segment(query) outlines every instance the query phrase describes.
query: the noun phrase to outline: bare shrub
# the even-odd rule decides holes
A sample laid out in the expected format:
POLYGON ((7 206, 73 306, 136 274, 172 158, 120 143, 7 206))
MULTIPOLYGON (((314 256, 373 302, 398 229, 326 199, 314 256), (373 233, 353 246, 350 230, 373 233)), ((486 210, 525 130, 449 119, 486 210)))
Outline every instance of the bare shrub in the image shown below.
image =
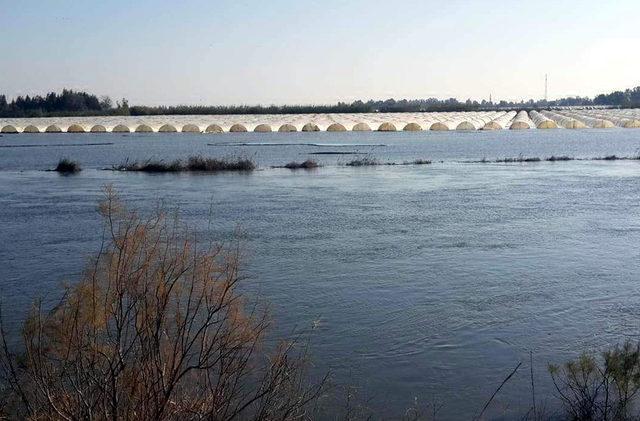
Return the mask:
POLYGON ((105 200, 100 206, 107 240, 78 283, 67 288, 64 296, 56 307, 46 313, 36 305, 24 324, 22 334, 22 349, 16 354, 9 349, 7 335, 3 328, 0 367, 4 383, 4 415, 13 418, 38 420, 119 419, 141 420, 206 419, 307 419, 309 408, 322 391, 325 380, 313 385, 307 382, 304 351, 298 350, 295 343, 282 343, 273 351, 267 351, 264 342, 268 319, 260 306, 250 304, 236 288, 240 279, 240 247, 216 245, 201 249, 177 220, 168 218, 160 211, 146 219, 126 209, 112 190, 107 188, 105 200))

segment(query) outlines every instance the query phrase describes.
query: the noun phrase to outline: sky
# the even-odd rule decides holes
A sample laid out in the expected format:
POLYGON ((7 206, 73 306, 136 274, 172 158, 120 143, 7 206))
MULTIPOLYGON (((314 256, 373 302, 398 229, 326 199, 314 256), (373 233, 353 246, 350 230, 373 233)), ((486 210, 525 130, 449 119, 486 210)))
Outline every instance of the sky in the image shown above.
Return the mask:
POLYGON ((66 87, 127 100, 136 105, 205 104, 326 104, 341 101, 395 98, 440 98, 512 100, 544 98, 544 76, 549 74, 549 99, 576 95, 587 96, 640 85, 640 31, 638 23, 640 0, 525 1, 339 0, 181 0, 0 0, 0 92, 9 96, 41 94, 66 87))

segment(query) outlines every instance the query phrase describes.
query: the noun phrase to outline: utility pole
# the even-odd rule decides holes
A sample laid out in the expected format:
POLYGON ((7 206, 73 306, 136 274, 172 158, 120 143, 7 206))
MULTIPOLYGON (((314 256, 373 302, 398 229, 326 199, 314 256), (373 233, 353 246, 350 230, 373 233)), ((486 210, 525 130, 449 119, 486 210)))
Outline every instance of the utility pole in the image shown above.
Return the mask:
POLYGON ((548 74, 545 74, 545 90, 544 97, 546 103, 548 100, 548 74))

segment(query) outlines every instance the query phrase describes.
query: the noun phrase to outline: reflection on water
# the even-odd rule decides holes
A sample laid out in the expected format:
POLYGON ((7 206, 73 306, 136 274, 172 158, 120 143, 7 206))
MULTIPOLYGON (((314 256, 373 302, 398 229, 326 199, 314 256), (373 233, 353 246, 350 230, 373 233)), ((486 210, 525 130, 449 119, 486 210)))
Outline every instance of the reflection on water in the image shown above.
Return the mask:
POLYGON ((537 394, 550 400, 551 390, 545 364, 561 361, 585 349, 596 349, 638 333, 640 287, 637 280, 640 245, 640 163, 632 161, 507 164, 465 164, 460 161, 487 158, 564 155, 579 157, 634 154, 640 145, 636 131, 610 130, 512 133, 370 133, 192 136, 36 135, 3 136, 0 145, 111 142, 115 144, 87 147, 7 148, 0 151, 0 274, 4 312, 14 327, 32 298, 42 295, 48 303, 57 297, 59 282, 76 277, 101 238, 95 207, 103 185, 111 182, 134 207, 150 209, 160 200, 180 209, 184 218, 206 238, 228 239, 239 224, 246 233, 248 290, 262 294, 272 303, 277 335, 316 326, 311 339, 317 371, 331 370, 337 382, 352 382, 364 388, 372 406, 388 415, 401 413, 414 402, 444 401, 441 418, 471 417, 519 361, 526 364, 493 403, 491 417, 525 413, 530 401, 529 350, 534 352, 537 394), (177 158, 200 153, 214 156, 249 155, 264 169, 248 174, 193 175, 117 173, 99 170, 126 159, 177 158), (288 145, 294 142, 345 145, 384 161, 400 162, 420 158, 445 161, 423 166, 388 166, 357 169, 337 166, 345 157, 322 156, 324 167, 309 172, 270 168, 327 148, 310 145, 288 145), (86 171, 67 178, 41 169, 52 168, 61 156, 79 160, 86 171), (207 146, 211 143, 250 143, 255 141, 281 143, 274 147, 207 146))

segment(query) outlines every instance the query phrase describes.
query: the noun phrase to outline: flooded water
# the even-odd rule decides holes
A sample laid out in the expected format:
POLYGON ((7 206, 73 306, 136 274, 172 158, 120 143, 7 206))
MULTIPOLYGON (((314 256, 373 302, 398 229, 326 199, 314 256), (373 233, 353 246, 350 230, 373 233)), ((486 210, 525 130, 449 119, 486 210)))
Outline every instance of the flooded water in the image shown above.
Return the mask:
POLYGON ((472 418, 504 378, 521 360, 525 364, 491 405, 490 418, 522 416, 530 407, 529 351, 533 352, 536 395, 552 409, 557 408, 545 365, 563 361, 585 350, 596 350, 640 334, 640 286, 638 279, 640 248, 640 161, 583 161, 500 164, 466 163, 484 158, 569 156, 588 158, 608 155, 635 156, 640 148, 640 131, 614 129, 504 132, 328 133, 190 135, 186 134, 74 135, 5 135, 0 138, 0 291, 6 319, 15 325, 35 297, 51 302, 58 297, 60 281, 77 279, 87 257, 96 251, 101 237, 96 208, 104 184, 113 184, 130 205, 145 210, 162 201, 180 210, 186 221, 209 238, 228 239, 239 225, 246 233, 248 287, 272 303, 276 336, 317 325, 311 340, 316 372, 332 371, 335 383, 355 385, 368 405, 385 417, 398 418, 412 404, 442 403, 439 419, 472 418), (127 160, 183 158, 195 154, 223 157, 251 156, 261 168, 250 174, 193 175, 120 173, 102 170, 127 160), (354 168, 341 165, 361 155, 395 163, 429 158, 433 164, 354 168), (63 157, 80 161, 84 170, 74 177, 48 172, 63 157), (308 158, 316 159, 324 166, 310 172, 269 168, 308 158), (334 156, 318 152, 351 152, 334 156))

